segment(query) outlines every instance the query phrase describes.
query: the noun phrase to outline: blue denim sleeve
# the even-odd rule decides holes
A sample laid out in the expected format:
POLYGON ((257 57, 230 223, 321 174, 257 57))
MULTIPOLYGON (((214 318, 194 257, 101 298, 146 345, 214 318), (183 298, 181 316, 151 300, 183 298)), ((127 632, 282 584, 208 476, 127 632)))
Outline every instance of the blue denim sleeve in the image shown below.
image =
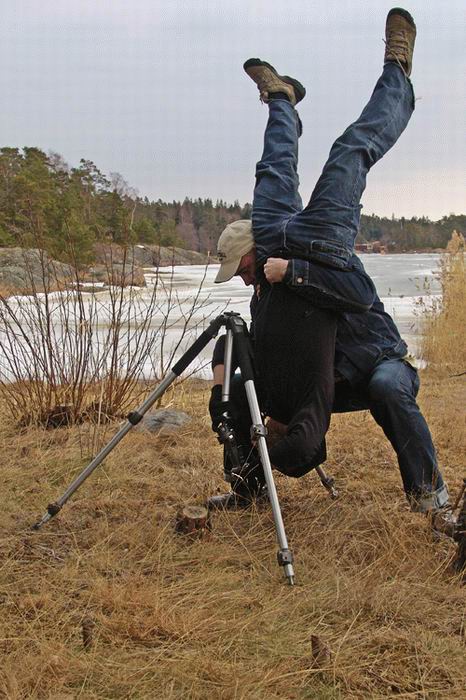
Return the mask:
POLYGON ((301 259, 292 259, 288 262, 288 266, 283 281, 289 288, 318 307, 340 311, 363 313, 370 309, 376 297, 375 286, 357 257, 353 256, 349 267, 343 270, 339 270, 301 259))

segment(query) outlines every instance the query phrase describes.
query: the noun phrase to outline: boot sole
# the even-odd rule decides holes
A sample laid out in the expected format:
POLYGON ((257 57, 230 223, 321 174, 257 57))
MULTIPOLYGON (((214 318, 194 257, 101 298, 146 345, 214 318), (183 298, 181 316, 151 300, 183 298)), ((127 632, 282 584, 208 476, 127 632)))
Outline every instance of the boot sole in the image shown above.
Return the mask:
POLYGON ((413 18, 410 13, 402 8, 394 8, 389 11, 389 12, 386 19, 388 20, 391 16, 396 14, 401 16, 416 30, 416 26, 413 18))
POLYGON ((275 68, 270 64, 257 58, 251 58, 244 63, 243 68, 247 72, 248 68, 263 66, 268 68, 281 80, 285 83, 292 86, 294 90, 296 99, 296 104, 304 98, 306 94, 306 89, 300 82, 295 79, 288 76, 283 76, 279 75, 275 68))

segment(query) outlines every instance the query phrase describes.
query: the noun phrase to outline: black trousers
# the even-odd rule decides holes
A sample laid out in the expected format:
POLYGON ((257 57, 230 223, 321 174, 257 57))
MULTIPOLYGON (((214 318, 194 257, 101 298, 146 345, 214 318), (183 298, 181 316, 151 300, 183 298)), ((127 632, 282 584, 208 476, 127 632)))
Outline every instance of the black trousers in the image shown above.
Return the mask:
MULTIPOLYGON (((381 427, 396 453, 404 489, 412 510, 423 512, 444 506, 449 501, 448 492, 437 464, 435 451, 429 429, 416 401, 419 382, 417 371, 402 359, 387 359, 376 366, 366 380, 357 387, 353 387, 346 380, 336 383, 332 412, 339 413, 368 410, 381 427)), ((251 418, 241 375, 236 373, 232 378, 230 396, 231 413, 235 423, 236 437, 245 455, 251 450, 250 433, 251 418)), ((279 470, 291 476, 300 477, 326 460, 325 438, 316 454, 313 462, 301 470, 279 470)))
POLYGON ((262 406, 267 415, 288 426, 286 435, 270 449, 270 460, 278 470, 290 476, 301 476, 322 461, 322 446, 330 423, 334 394, 334 358, 337 317, 334 312, 318 308, 301 298, 282 284, 261 287, 261 294, 255 310, 254 323, 256 369, 262 406))

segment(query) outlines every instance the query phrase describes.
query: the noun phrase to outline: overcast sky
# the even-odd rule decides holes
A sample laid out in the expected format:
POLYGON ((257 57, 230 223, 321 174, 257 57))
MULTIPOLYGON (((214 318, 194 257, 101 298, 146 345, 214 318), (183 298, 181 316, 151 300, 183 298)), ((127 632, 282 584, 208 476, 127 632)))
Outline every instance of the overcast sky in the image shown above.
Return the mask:
MULTIPOLYGON (((0 27, 0 145, 35 146, 60 153, 73 167, 82 158, 92 159, 104 173, 119 172, 143 197, 182 200, 186 196, 252 202, 255 163, 260 157, 267 108, 259 103, 257 89, 241 68, 248 57, 259 57, 272 63, 281 72, 296 76, 309 90, 299 110, 305 129, 300 145, 301 196, 307 201, 335 138, 359 114, 370 94, 382 67, 385 16, 394 1, 375 0, 0 0, 2 15, 0 27)), ((465 183, 466 142, 465 101, 466 52, 465 47, 466 12, 464 0, 408 0, 406 7, 414 16, 418 30, 412 77, 418 102, 412 120, 393 150, 371 172, 363 199, 365 213, 402 216, 427 215, 434 219, 453 212, 466 213, 465 183)))

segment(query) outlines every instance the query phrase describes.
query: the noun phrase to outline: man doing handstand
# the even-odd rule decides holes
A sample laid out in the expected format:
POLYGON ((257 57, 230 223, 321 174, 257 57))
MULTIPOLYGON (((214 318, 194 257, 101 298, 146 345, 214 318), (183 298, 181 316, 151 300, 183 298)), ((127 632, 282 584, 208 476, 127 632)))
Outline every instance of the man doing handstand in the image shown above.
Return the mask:
POLYGON ((258 86, 262 101, 268 104, 269 114, 262 157, 257 166, 252 215, 253 247, 249 222, 237 222, 226 229, 218 241, 218 252, 222 263, 216 282, 225 282, 237 273, 246 281, 255 285, 258 299, 254 316, 255 354, 264 411, 287 427, 286 435, 271 449, 271 460, 275 467, 286 474, 306 473, 315 463, 329 425, 334 393, 334 363, 337 311, 364 312, 371 308, 376 293, 370 279, 354 261, 353 247, 359 224, 360 202, 369 170, 393 145, 406 126, 414 108, 414 94, 409 78, 416 30, 412 18, 405 10, 395 9, 389 12, 386 24, 385 65, 370 100, 359 117, 335 142, 308 204, 304 209, 298 191, 297 158, 301 123, 294 106, 306 95, 303 86, 293 78, 278 75, 271 65, 258 59, 249 59, 243 67, 258 86), (275 259, 288 260, 286 273, 293 284, 271 284, 268 275, 275 259), (305 276, 294 274, 294 259, 307 263, 305 276))
MULTIPOLYGON (((251 309, 257 370, 263 408, 270 417, 287 426, 285 436, 270 448, 271 461, 277 469, 291 476, 302 476, 325 459, 325 436, 331 412, 369 409, 396 450, 405 493, 413 510, 431 513, 434 527, 451 535, 453 524, 447 490, 440 474, 429 429, 415 401, 420 382, 415 369, 404 360, 407 348, 352 248, 359 224, 360 202, 369 169, 397 140, 414 110, 414 96, 409 78, 416 29, 408 12, 397 8, 389 12, 386 25, 385 67, 369 102, 358 119, 336 140, 308 205, 304 210, 298 192, 297 155, 301 124, 294 107, 306 94, 302 85, 290 77, 278 75, 273 67, 257 58, 246 61, 245 70, 258 85, 262 100, 269 104, 269 118, 265 134, 263 155, 257 166, 252 221, 239 221, 229 225, 219 238, 218 251, 222 263, 216 281, 221 283, 236 275, 257 289, 251 309)), ((247 404, 239 377, 232 382, 230 409, 236 422, 238 441, 247 455, 251 450, 247 404)), ((213 506, 227 507, 243 502, 261 488, 261 470, 259 465, 244 481, 239 478, 231 493, 209 499, 213 506)), ((221 338, 213 354, 214 385, 210 407, 214 427, 222 413, 221 386, 223 371, 223 351, 221 338)))

